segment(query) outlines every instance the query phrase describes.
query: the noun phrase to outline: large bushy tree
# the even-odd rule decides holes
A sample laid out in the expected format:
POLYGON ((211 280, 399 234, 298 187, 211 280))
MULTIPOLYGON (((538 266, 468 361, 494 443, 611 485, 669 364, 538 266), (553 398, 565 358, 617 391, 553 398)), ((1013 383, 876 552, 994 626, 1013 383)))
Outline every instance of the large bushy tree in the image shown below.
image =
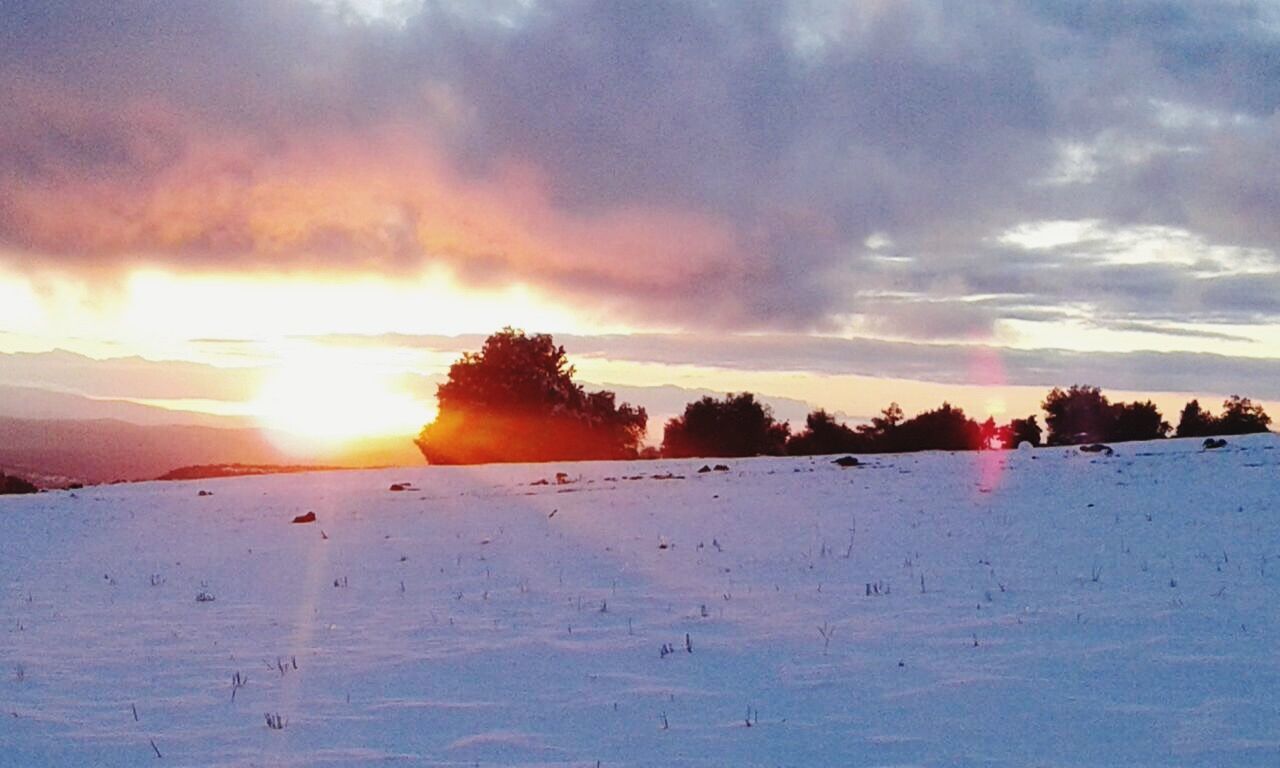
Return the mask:
POLYGON ((1106 439, 1117 441, 1151 440, 1166 437, 1170 431, 1170 425, 1164 421, 1156 405, 1149 400, 1144 402, 1120 403, 1113 406, 1114 416, 1110 434, 1106 439))
POLYGON ((1250 398, 1233 395, 1223 402, 1223 411, 1220 417, 1202 409, 1198 401, 1193 399, 1187 403, 1183 410, 1175 433, 1176 437, 1201 437, 1215 435, 1249 434, 1269 431, 1271 419, 1260 404, 1253 403, 1250 398))
POLYGON ((1216 419, 1210 412, 1203 410, 1198 401, 1194 399, 1187 403, 1181 413, 1175 434, 1176 437, 1202 437, 1215 434, 1216 419))
POLYGON ((1073 385, 1067 390, 1056 387, 1050 391, 1042 405, 1045 412, 1048 431, 1047 445, 1067 445, 1103 441, 1111 438, 1116 412, 1098 387, 1083 385, 1073 385))
POLYGON ((934 450, 960 451, 965 450, 978 450, 984 447, 984 432, 981 425, 966 416, 963 410, 944 402, 940 408, 923 412, 903 422, 894 429, 891 450, 905 451, 934 450))
POLYGON ((1045 412, 1049 445, 1067 445, 1105 441, 1125 441, 1158 439, 1167 436, 1171 427, 1163 419, 1158 407, 1150 401, 1127 403, 1111 403, 1098 387, 1083 385, 1073 385, 1066 391, 1055 387, 1041 404, 1045 412))
POLYGON ((665 426, 662 453, 664 457, 735 457, 784 454, 789 433, 788 424, 776 422, 768 405, 758 402, 752 393, 746 392, 737 395, 729 394, 723 400, 707 396, 686 405, 683 414, 668 421, 665 426))
POLYGON ((615 402, 615 393, 604 391, 589 393, 573 381, 574 368, 568 363, 564 348, 546 334, 526 335, 523 331, 506 328, 488 337, 479 353, 466 353, 450 367, 447 380, 437 388, 438 417, 425 427, 415 442, 431 464, 460 464, 560 460, 633 458, 637 455, 648 420, 644 409, 615 402))
POLYGON ((1216 434, 1249 434, 1269 431, 1269 426, 1271 419, 1260 404, 1254 404, 1249 398, 1233 395, 1223 403, 1223 414, 1216 419, 1216 434))

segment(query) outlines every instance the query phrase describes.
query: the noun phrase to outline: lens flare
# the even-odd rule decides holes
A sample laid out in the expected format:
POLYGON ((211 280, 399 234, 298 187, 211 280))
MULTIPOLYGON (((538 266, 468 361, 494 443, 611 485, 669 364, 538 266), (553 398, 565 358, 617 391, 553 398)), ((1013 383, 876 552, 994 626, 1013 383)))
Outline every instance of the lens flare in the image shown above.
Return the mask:
MULTIPOLYGON (((1003 387, 1007 382, 1003 362, 997 350, 990 348, 977 348, 969 359, 969 378, 972 383, 991 388, 1003 387)), ((1001 452, 996 450, 987 450, 978 452, 978 481, 979 487, 988 491, 993 490, 1001 485, 1005 464, 1005 459, 1001 452)), ((1003 403, 988 402, 988 407, 992 416, 1003 416, 996 411, 1002 410, 1003 403)))

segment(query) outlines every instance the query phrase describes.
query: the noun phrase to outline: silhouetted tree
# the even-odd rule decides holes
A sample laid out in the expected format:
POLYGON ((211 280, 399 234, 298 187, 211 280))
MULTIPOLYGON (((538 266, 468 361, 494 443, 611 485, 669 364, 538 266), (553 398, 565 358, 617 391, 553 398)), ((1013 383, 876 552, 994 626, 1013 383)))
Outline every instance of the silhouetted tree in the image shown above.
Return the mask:
POLYGON ((1249 398, 1233 395, 1223 403, 1223 413, 1215 421, 1215 434, 1224 434, 1231 435, 1267 432, 1271 419, 1265 412, 1262 406, 1253 403, 1249 398))
POLYGON ((981 449, 983 443, 982 428, 978 423, 966 416, 963 410, 945 402, 939 408, 921 413, 897 425, 891 432, 890 445, 894 451, 946 450, 956 451, 981 449))
POLYGON ((818 409, 807 415, 805 428, 802 432, 792 435, 787 443, 787 452, 792 455, 819 455, 862 451, 866 444, 865 439, 851 428, 838 422, 829 413, 822 409, 818 409))
POLYGON ((897 402, 891 402, 889 406, 882 410, 880 417, 873 417, 871 422, 873 427, 880 431, 891 431, 903 422, 905 418, 904 413, 902 409, 897 402))
POLYGON ((854 434, 856 440, 848 450, 870 453, 907 452, 926 450, 978 450, 992 445, 998 433, 994 420, 989 418, 986 423, 980 424, 966 416, 963 410, 944 402, 940 408, 920 413, 909 419, 905 419, 901 407, 895 402, 883 410, 880 416, 872 418, 869 424, 860 425, 854 434))
POLYGON ((1166 437, 1171 426, 1164 420, 1156 405, 1149 400, 1144 402, 1120 403, 1114 405, 1114 419, 1110 433, 1105 439, 1115 441, 1152 440, 1166 437))
POLYGON ((999 440, 1004 448, 1013 449, 1026 442, 1033 446, 1039 446, 1041 442, 1042 431, 1035 414, 1023 419, 1014 419, 999 429, 999 440))
POLYGON ((1042 405, 1045 412, 1049 445, 1067 445, 1103 441, 1111 438, 1116 412, 1099 388, 1085 385, 1073 385, 1066 391, 1056 387, 1049 393, 1042 405))
POLYGON ((1265 412, 1261 405, 1254 404, 1249 398, 1233 395, 1223 403, 1223 412, 1219 417, 1203 410, 1196 399, 1187 403, 1182 412, 1176 432, 1176 437, 1200 437, 1216 435, 1247 434, 1269 431, 1270 417, 1265 412))
POLYGON ((729 394, 722 401, 708 396, 688 404, 681 416, 670 419, 665 425, 662 452, 664 457, 721 456, 730 457, 784 454, 789 431, 788 424, 775 422, 770 407, 757 401, 752 393, 745 392, 737 395, 729 394))
POLYGON ((1175 434, 1176 437, 1202 437, 1215 434, 1216 420, 1212 414, 1203 410, 1197 400, 1193 399, 1187 403, 1181 413, 1175 434))
POLYGON ((556 345, 549 334, 528 335, 508 327, 488 337, 479 353, 466 353, 450 367, 448 378, 437 389, 438 417, 424 428, 415 442, 431 464, 463 464, 497 462, 629 458, 636 456, 648 421, 644 408, 616 404, 614 393, 606 391, 587 393, 572 380, 575 371, 568 363, 564 348, 556 345))
POLYGON ((904 413, 897 402, 891 402, 889 406, 882 410, 880 416, 872 418, 869 424, 858 425, 857 432, 868 446, 865 450, 879 452, 887 452, 898 450, 896 446, 896 431, 904 419, 904 413))
POLYGON ((993 417, 989 416, 987 420, 979 424, 979 429, 980 449, 987 450, 994 448, 999 441, 999 430, 993 417))

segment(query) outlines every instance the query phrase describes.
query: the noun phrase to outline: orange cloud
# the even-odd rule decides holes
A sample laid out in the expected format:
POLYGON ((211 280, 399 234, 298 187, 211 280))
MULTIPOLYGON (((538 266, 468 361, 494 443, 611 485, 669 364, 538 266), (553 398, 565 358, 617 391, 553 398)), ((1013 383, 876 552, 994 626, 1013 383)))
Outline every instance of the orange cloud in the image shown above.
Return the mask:
POLYGON ((8 183, 3 211, 30 251, 62 253, 82 266, 110 267, 119 263, 160 262, 206 270, 259 268, 388 272, 412 271, 428 263, 444 263, 471 280, 513 279, 568 291, 583 287, 615 297, 678 290, 698 275, 738 273, 744 268, 727 224, 699 212, 652 205, 626 205, 590 212, 566 211, 554 205, 546 178, 531 163, 497 159, 484 175, 468 175, 451 166, 420 128, 387 127, 340 135, 301 131, 273 139, 212 133, 151 104, 132 102, 110 116, 96 113, 91 103, 27 91, 26 113, 63 121, 76 114, 103 146, 116 146, 127 160, 121 167, 84 172, 65 161, 58 173, 45 173, 37 183, 8 183))

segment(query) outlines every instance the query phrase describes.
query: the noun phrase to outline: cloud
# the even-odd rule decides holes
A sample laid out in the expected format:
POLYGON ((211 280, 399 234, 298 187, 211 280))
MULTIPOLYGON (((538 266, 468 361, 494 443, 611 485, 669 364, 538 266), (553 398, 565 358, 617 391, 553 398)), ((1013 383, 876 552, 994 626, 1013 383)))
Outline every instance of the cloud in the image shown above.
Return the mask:
POLYGON ((1103 235, 1151 225, 1185 231, 1212 247, 1254 249, 1275 262, 1280 233, 1280 27, 1264 3, 1067 2, 998 4, 765 2, 711 3, 522 2, 401 4, 392 18, 337 12, 334 4, 257 0, 96 3, 47 0, 5 4, 0 15, 0 243, 21 268, 100 273, 143 263, 213 271, 277 270, 408 273, 442 263, 474 283, 527 283, 572 304, 584 303, 641 326, 770 330, 833 328, 854 314, 888 335, 924 339, 989 337, 1000 319, 1036 306, 1097 305, 1100 322, 1143 322, 1190 314, 1273 323, 1280 310, 1234 276, 1202 277, 1193 265, 1137 268, 1071 257, 1104 245, 1083 243, 1072 253, 1032 254, 997 237, 1031 221, 1094 221, 1103 235), (962 300, 975 292, 1012 297, 978 304, 962 300))
MULTIPOLYGON (((564 346, 570 360, 592 358, 673 365, 689 365, 747 371, 780 371, 889 378, 957 385, 1053 387, 1081 383, 1135 392, 1239 393, 1265 400, 1280 400, 1280 360, 1188 352, 1087 352, 1058 349, 1018 349, 971 343, 932 343, 786 334, 636 334, 595 336, 556 334, 556 342, 564 346)), ((388 334, 376 336, 327 336, 313 340, 343 346, 364 345, 415 348, 457 354, 478 349, 485 339, 480 335, 444 336, 388 334)))

